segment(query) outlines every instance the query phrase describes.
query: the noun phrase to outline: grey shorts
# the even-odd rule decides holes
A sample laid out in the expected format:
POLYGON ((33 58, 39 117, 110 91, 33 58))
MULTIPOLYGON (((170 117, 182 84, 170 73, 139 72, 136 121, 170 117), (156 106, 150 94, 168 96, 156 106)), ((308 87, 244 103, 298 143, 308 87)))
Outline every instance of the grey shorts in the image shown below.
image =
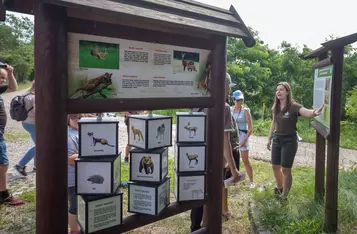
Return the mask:
POLYGON ((68 187, 68 201, 69 203, 68 212, 73 215, 77 215, 77 195, 75 195, 75 187, 68 187))
POLYGON ((282 135, 276 135, 274 134, 272 139, 273 139, 272 145, 271 160, 273 165, 279 165, 285 168, 291 168, 293 164, 294 160, 298 147, 298 142, 297 135, 284 136, 282 135))

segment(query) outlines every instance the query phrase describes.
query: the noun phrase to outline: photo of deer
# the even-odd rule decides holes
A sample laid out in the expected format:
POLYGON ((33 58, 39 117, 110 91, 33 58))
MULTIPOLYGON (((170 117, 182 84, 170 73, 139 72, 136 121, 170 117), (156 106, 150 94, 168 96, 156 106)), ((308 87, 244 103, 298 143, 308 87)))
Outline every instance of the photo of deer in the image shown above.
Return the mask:
POLYGON ((181 116, 179 117, 178 126, 178 142, 204 142, 205 140, 205 122, 203 117, 198 116, 194 117, 185 116, 181 116))
POLYGON ((119 69, 119 45, 115 44, 100 42, 81 40, 79 42, 79 68, 89 68, 110 69, 119 69))
POLYGON ((199 70, 199 65, 200 57, 199 53, 180 51, 178 51, 174 50, 173 55, 173 65, 174 73, 197 73, 199 70))

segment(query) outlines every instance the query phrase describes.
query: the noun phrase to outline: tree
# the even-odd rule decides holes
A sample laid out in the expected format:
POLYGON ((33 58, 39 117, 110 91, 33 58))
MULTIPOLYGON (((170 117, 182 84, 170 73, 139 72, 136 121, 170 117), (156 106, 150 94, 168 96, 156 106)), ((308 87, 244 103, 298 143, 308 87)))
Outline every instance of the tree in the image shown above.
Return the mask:
POLYGON ((30 19, 26 17, 18 18, 11 14, 7 14, 6 21, 1 23, 0 24, 0 58, 10 64, 14 67, 15 75, 19 83, 26 80, 33 71, 34 67, 34 47, 33 32, 34 26, 30 19))

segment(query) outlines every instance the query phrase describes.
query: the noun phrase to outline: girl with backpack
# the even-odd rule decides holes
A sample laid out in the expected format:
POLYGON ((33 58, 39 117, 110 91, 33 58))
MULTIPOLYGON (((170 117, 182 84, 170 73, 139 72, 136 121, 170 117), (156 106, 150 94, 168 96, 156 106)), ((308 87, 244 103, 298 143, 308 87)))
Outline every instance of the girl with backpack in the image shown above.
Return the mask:
POLYGON ((27 176, 26 170, 26 166, 31 159, 34 159, 34 165, 33 169, 35 172, 36 168, 36 143, 35 122, 35 81, 33 81, 28 91, 23 95, 24 99, 25 108, 27 111, 27 117, 26 119, 22 121, 22 125, 25 130, 30 134, 31 138, 35 144, 34 146, 30 148, 27 152, 21 159, 14 167, 21 175, 26 176, 27 176))

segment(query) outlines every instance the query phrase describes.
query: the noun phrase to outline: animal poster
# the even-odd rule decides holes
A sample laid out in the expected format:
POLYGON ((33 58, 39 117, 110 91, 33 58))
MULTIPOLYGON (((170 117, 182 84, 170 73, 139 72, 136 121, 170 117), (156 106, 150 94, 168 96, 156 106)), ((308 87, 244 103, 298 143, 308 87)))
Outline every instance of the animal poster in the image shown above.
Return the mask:
POLYGON ((171 128, 172 130, 171 118, 167 118, 165 119, 149 120, 148 123, 148 148, 150 149, 169 146, 171 145, 172 132, 171 128))
POLYGON ((117 98, 121 99, 162 98, 209 97, 211 96, 201 82, 205 76, 205 66, 210 50, 192 48, 116 38, 74 33, 68 33, 68 99, 110 99, 117 98))
POLYGON ((205 142, 205 118, 203 117, 182 116, 178 116, 178 129, 177 127, 178 134, 178 138, 177 142, 205 142))
POLYGON ((174 73, 186 73, 184 72, 191 73, 189 72, 198 73, 200 57, 200 54, 195 52, 191 52, 174 50, 173 53, 173 69, 174 73))
POLYGON ((137 185, 129 185, 129 212, 146 214, 155 215, 156 199, 156 192, 154 187, 148 187, 137 185))
POLYGON ((158 209, 157 209, 159 214, 170 202, 170 186, 169 179, 167 179, 164 183, 159 186, 157 191, 158 193, 158 201, 157 205, 158 209))
POLYGON ((179 176, 179 182, 178 186, 179 198, 180 201, 199 200, 203 200, 205 196, 204 195, 205 187, 204 189, 205 183, 205 176, 203 175, 197 175, 195 176, 179 176))
POLYGON ((111 162, 80 162, 77 166, 77 192, 80 194, 100 194, 111 193, 111 183, 113 182, 111 176, 111 162))
POLYGON ((318 122, 322 123, 325 127, 325 128, 329 128, 330 126, 330 118, 331 96, 331 85, 332 79, 333 65, 331 65, 324 67, 315 69, 314 74, 315 79, 314 80, 314 98, 313 103, 314 109, 318 109, 322 104, 326 104, 320 116, 316 116, 315 118, 318 122))
POLYGON ((119 69, 119 45, 115 44, 100 42, 84 40, 79 40, 79 68, 89 68, 112 69, 119 69))
POLYGON ((166 149, 162 155, 162 180, 168 173, 168 148, 166 148, 166 149))
POLYGON ((188 147, 180 146, 178 149, 179 156, 177 161, 179 172, 198 171, 205 171, 205 159, 206 153, 205 151, 206 147, 204 146, 192 146, 188 147))
POLYGON ((130 118, 129 125, 129 144, 135 147, 145 149, 146 143, 146 124, 145 120, 133 118, 130 118))
POLYGON ((77 216, 78 222, 81 227, 81 229, 85 229, 86 227, 86 205, 85 201, 84 201, 82 196, 78 195, 80 196, 77 196, 77 210, 78 208, 77 216))
POLYGON ((122 223, 122 201, 121 196, 115 196, 102 199, 98 200, 90 201, 88 204, 88 233, 92 233, 101 230, 119 225, 122 223))
POLYGON ((118 154, 118 144, 117 139, 118 123, 101 123, 96 124, 90 123, 92 124, 80 123, 80 153, 82 157, 89 156, 109 156, 118 154))
POLYGON ((160 169, 161 165, 160 162, 160 154, 156 153, 131 153, 131 165, 130 170, 131 176, 131 180, 137 181, 141 181, 156 182, 160 181, 160 169))

